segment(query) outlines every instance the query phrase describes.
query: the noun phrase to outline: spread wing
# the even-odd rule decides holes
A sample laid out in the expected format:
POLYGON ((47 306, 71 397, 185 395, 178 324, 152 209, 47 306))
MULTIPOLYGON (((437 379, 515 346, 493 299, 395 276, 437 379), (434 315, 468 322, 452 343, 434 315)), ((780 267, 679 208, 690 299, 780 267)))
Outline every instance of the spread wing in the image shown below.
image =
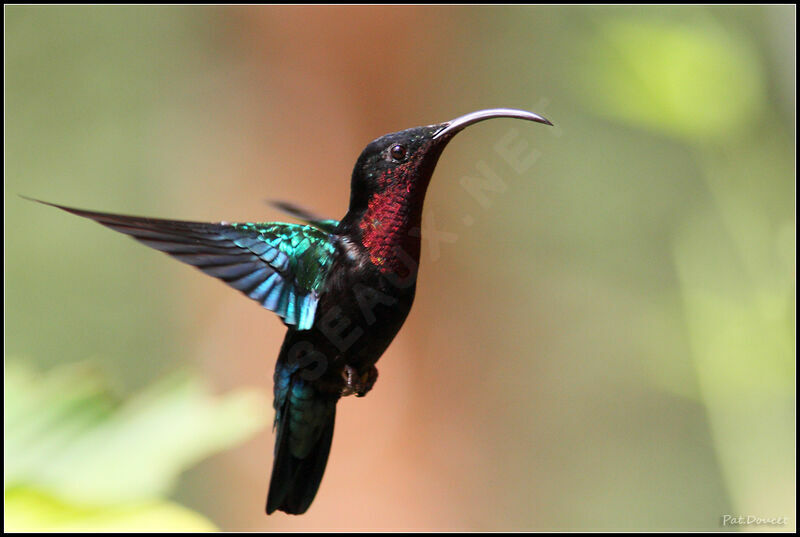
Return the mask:
POLYGON ((290 202, 278 201, 268 201, 271 205, 299 219, 320 230, 330 233, 334 233, 340 221, 333 219, 327 219, 320 217, 301 207, 290 202))
POLYGON ((305 331, 313 325, 317 305, 335 250, 330 234, 314 226, 282 223, 205 223, 136 217, 89 211, 41 202, 90 219, 144 243, 227 283, 282 317, 285 323, 305 331))

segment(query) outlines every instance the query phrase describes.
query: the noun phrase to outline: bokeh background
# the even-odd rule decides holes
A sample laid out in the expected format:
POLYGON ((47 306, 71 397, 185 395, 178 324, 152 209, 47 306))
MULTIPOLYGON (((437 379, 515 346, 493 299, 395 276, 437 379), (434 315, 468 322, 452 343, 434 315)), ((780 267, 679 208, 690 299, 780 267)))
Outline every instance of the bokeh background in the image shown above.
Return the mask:
POLYGON ((787 523, 757 529, 795 528, 795 7, 13 7, 5 7, 5 488, 7 529, 446 530, 724 529, 722 516, 788 517, 787 523), (263 513, 272 455, 271 375, 284 328, 278 319, 217 281, 91 222, 21 199, 21 194, 84 208, 194 220, 286 220, 265 199, 295 200, 323 215, 341 217, 347 208, 351 168, 365 143, 389 131, 438 122, 488 106, 525 108, 547 116, 556 129, 504 119, 482 123, 459 135, 442 156, 426 201, 423 254, 416 304, 404 328, 378 365, 382 377, 367 398, 342 400, 328 471, 312 509, 301 518, 263 513))

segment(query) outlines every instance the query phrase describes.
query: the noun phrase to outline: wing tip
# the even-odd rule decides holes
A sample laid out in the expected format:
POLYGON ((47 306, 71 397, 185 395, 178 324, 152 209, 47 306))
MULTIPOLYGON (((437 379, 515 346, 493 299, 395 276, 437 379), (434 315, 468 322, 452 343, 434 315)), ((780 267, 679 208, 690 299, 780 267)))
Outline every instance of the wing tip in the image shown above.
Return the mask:
POLYGON ((49 206, 54 207, 65 210, 68 210, 68 208, 54 203, 45 201, 35 198, 21 194, 18 194, 19 197, 25 200, 30 201, 49 206))
POLYGON ((108 213, 104 213, 71 207, 55 203, 42 200, 19 194, 21 198, 65 211, 75 215, 93 219, 96 220, 105 216, 109 217, 116 216, 124 216, 122 215, 116 215, 108 213))

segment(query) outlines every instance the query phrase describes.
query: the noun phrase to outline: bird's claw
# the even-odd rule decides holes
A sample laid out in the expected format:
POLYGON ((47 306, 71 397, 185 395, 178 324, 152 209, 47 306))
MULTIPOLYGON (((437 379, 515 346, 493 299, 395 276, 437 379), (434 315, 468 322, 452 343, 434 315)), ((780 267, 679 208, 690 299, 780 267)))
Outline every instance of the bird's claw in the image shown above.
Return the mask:
POLYGON ((343 371, 343 377, 345 384, 341 391, 341 396, 355 395, 358 397, 363 397, 371 390, 378 376, 378 370, 374 365, 370 366, 365 372, 360 375, 356 369, 348 365, 346 365, 343 371))

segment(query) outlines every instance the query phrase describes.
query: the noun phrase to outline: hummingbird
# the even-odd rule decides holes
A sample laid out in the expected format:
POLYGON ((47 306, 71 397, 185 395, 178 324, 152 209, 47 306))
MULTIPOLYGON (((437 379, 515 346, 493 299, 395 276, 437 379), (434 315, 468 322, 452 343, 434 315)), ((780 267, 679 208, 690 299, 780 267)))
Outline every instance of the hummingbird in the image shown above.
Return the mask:
POLYGON ((275 204, 304 223, 208 223, 129 216, 84 210, 45 202, 41 202, 90 219, 142 242, 227 283, 279 316, 288 328, 274 370, 275 451, 266 505, 267 515, 277 510, 296 515, 306 512, 317 493, 327 462, 333 436, 337 402, 346 395, 365 396, 379 377, 376 363, 402 327, 414 300, 420 255, 420 229, 424 198, 439 157, 455 135, 470 125, 492 118, 513 118, 552 125, 546 118, 528 111, 501 108, 476 111, 447 122, 407 129, 382 136, 368 144, 357 160, 352 175, 349 207, 342 220, 323 219, 291 203, 275 204))

